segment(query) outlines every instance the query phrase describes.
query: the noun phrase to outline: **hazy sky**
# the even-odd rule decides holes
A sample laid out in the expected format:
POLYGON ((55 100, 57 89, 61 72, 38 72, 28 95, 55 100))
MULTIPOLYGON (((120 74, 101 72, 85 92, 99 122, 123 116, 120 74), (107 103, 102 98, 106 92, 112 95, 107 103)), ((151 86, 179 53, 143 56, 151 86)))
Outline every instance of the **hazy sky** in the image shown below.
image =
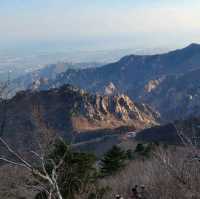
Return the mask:
POLYGON ((40 45, 44 44, 47 46, 65 44, 69 47, 82 48, 104 49, 109 48, 123 48, 150 47, 169 46, 173 47, 182 46, 192 42, 200 42, 200 0, 0 0, 0 38, 1 46, 19 46, 19 44, 28 45, 40 45))

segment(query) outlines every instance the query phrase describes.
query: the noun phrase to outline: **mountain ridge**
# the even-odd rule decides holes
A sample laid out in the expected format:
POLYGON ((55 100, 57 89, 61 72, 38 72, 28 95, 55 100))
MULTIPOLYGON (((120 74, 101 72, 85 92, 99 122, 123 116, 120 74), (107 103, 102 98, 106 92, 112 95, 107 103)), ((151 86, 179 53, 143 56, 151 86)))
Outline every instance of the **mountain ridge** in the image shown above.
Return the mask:
MULTIPOLYGON (((37 144, 37 137, 44 137, 43 132, 47 126, 51 135, 57 135, 63 137, 68 140, 72 139, 75 136, 89 132, 105 132, 105 129, 109 129, 110 132, 115 132, 115 129, 123 128, 127 126, 133 129, 141 129, 158 124, 159 116, 160 115, 155 112, 147 105, 135 103, 126 95, 110 96, 92 95, 82 89, 77 88, 70 85, 66 85, 58 89, 54 89, 46 91, 38 91, 34 92, 30 90, 20 92, 13 98, 7 101, 6 122, 5 129, 3 137, 14 145, 17 149, 26 150, 31 147, 35 148, 37 144), (44 123, 40 123, 41 119, 44 123), (41 126, 45 127, 43 130, 41 126)), ((0 123, 4 118, 4 103, 0 104, 0 123)))
MULTIPOLYGON (((200 67, 200 45, 194 43, 182 49, 175 50, 167 53, 152 55, 131 55, 123 57, 117 62, 108 64, 100 67, 74 70, 73 68, 57 75, 56 79, 50 79, 47 81, 41 81, 37 84, 29 85, 28 88, 34 90, 46 90, 54 88, 58 88, 65 84, 69 84, 86 89, 88 91, 94 93, 104 94, 106 89, 107 92, 124 93, 129 96, 132 100, 144 103, 149 103, 156 111, 161 112, 161 116, 165 120, 166 118, 170 119, 170 116, 159 107, 161 106, 155 106, 158 100, 159 95, 155 95, 154 100, 149 100, 150 96, 153 97, 155 89, 159 87, 160 84, 164 86, 163 80, 166 84, 168 77, 174 77, 189 73, 196 70, 198 74, 200 67), (147 95, 148 91, 150 95, 147 95)), ((185 81, 182 77, 179 82, 173 80, 174 84, 181 84, 185 85, 185 81)), ((180 114, 177 115, 176 119, 179 119, 180 114)), ((181 90, 176 92, 187 92, 181 90)), ((187 118, 188 114, 183 115, 187 118)), ((174 116, 175 112, 171 115, 174 116)))

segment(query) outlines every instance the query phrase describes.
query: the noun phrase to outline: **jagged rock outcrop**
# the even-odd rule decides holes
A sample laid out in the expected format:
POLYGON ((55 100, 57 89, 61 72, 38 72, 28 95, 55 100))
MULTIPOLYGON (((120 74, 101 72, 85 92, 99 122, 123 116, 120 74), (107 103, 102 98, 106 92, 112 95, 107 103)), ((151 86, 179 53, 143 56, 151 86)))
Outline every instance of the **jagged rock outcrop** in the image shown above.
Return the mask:
POLYGON ((111 82, 106 86, 105 87, 105 95, 114 95, 118 93, 118 90, 115 85, 111 82))
POLYGON ((152 80, 151 80, 145 85, 144 90, 145 92, 149 93, 156 89, 165 78, 166 77, 163 77, 158 79, 152 80))
POLYGON ((111 96, 104 96, 96 95, 92 96, 89 100, 83 100, 82 103, 81 107, 83 107, 81 111, 82 114, 86 116, 87 119, 92 120, 98 123, 103 121, 107 123, 113 129, 112 125, 114 124, 118 126, 123 125, 121 124, 128 125, 138 126, 140 125, 143 129, 143 125, 146 126, 152 125, 156 124, 156 120, 158 119, 159 115, 152 110, 147 105, 134 103, 128 96, 121 94, 123 95, 111 96))

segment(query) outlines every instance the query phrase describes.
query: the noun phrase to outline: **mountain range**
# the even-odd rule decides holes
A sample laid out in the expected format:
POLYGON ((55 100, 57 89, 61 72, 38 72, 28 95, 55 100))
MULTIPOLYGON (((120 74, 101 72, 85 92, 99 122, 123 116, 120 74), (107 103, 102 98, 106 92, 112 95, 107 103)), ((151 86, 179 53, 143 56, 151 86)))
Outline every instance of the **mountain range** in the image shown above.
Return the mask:
MULTIPOLYGON (((19 92, 12 98, 8 100, 8 123, 5 130, 6 138, 15 144, 20 146, 16 148, 25 148, 34 143, 35 137, 39 131, 34 115, 33 107, 36 105, 42 108, 41 114, 45 124, 56 134, 70 139, 76 134, 76 142, 83 142, 103 136, 111 135, 113 133, 125 133, 131 131, 140 131, 143 129, 163 123, 167 123, 188 118, 200 116, 199 106, 200 90, 200 45, 196 44, 192 44, 186 48, 159 55, 150 55, 146 56, 132 55, 123 58, 117 62, 102 66, 92 64, 87 64, 85 69, 80 63, 79 69, 67 69, 62 65, 51 65, 43 69, 17 79, 16 82, 22 82, 23 89, 19 87, 19 90, 25 90, 19 92)), ((0 108, 3 115, 3 104, 0 108)))
POLYGON ((42 68, 29 73, 21 76, 11 81, 11 88, 13 92, 13 95, 17 94, 15 93, 21 90, 25 90, 30 88, 33 89, 33 90, 38 88, 42 84, 48 84, 49 80, 53 81, 58 75, 68 70, 69 69, 73 69, 73 70, 89 68, 98 67, 102 65, 101 63, 91 62, 78 63, 60 62, 61 63, 54 64, 50 64, 42 68))
POLYGON ((90 92, 104 94, 107 89, 111 87, 115 89, 115 93, 124 93, 129 96, 132 100, 144 103, 148 103, 156 111, 160 112, 163 122, 168 122, 181 117, 181 119, 186 118, 194 114, 195 116, 199 115, 198 109, 199 105, 199 83, 198 76, 200 68, 200 45, 196 44, 192 44, 184 48, 163 54, 151 55, 133 55, 125 56, 117 62, 98 67, 87 68, 83 69, 69 69, 64 72, 60 73, 54 78, 49 77, 47 81, 37 81, 31 86, 25 83, 25 88, 31 88, 34 90, 47 90, 53 88, 58 88, 65 84, 69 84, 83 88, 90 92))

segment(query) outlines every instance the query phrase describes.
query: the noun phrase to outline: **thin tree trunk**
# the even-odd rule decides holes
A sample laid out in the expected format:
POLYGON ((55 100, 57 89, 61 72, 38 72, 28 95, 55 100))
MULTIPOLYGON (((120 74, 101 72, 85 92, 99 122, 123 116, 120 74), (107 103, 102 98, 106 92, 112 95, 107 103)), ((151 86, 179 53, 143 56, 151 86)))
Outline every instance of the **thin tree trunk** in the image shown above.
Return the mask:
POLYGON ((48 199, 52 199, 52 192, 51 190, 48 196, 48 199))

